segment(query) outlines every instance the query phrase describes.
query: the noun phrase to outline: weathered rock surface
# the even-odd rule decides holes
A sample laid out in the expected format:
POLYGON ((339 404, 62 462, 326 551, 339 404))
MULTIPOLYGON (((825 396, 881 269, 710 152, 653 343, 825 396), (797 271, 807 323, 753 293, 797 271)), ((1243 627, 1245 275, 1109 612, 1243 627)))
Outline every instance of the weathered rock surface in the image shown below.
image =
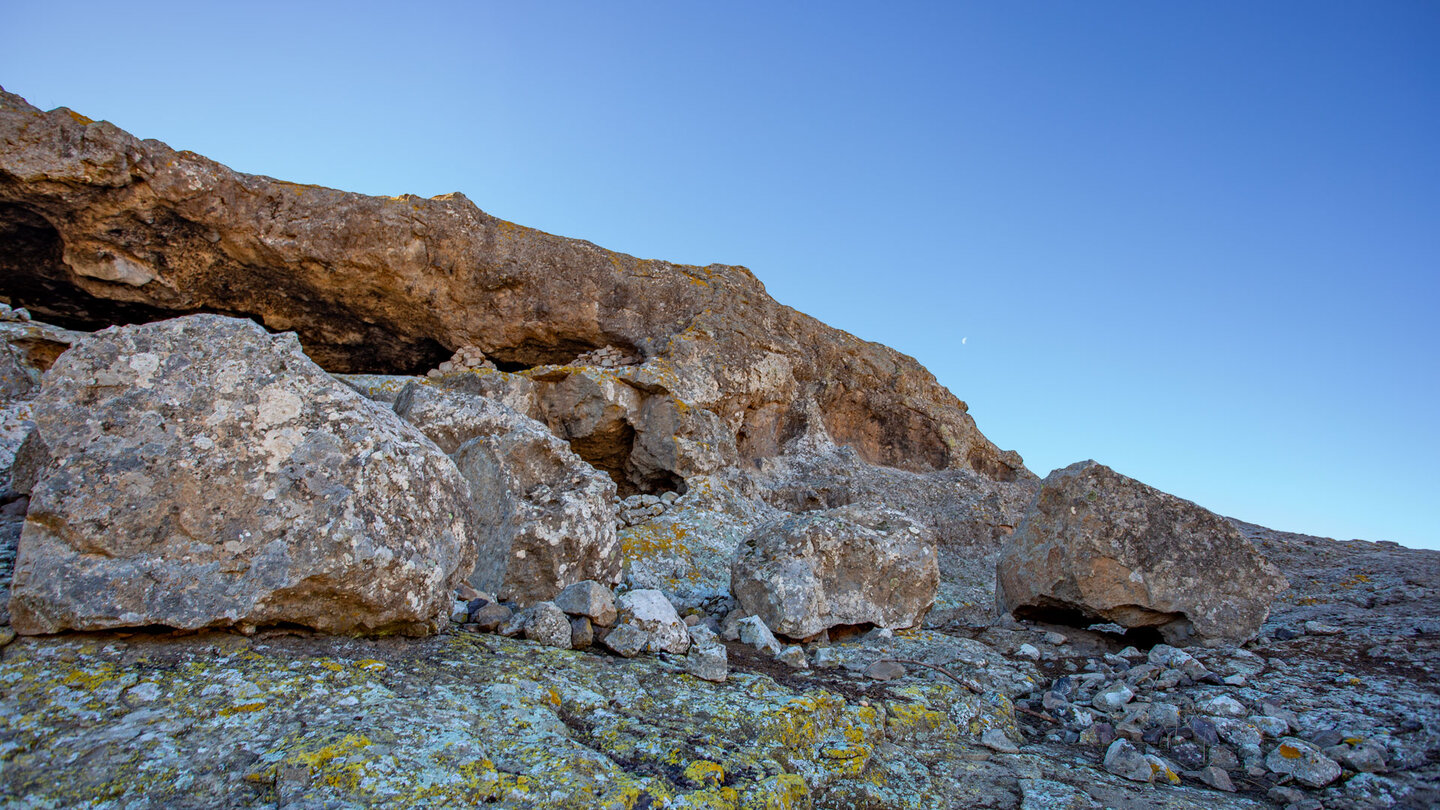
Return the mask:
POLYGON ((422 430, 448 452, 470 484, 475 514, 477 562, 468 579, 469 585, 523 605, 553 598, 568 585, 589 579, 618 583, 622 564, 614 523, 614 483, 575 454, 570 447, 540 423, 490 399, 438 390, 428 384, 410 383, 394 403, 396 413, 422 430))
POLYGON ((1274 596, 1288 586, 1285 577, 1227 520, 1187 501, 1154 489, 1089 460, 1054 472, 1043 481, 1036 498, 1003 550, 997 564, 997 597, 1002 607, 1018 616, 1049 617, 1072 621, 1113 622, 1125 627, 1157 627, 1173 643, 1195 640, 1242 642, 1254 636, 1264 621, 1274 596))
POLYGON ((294 623, 332 632, 428 631, 449 606, 450 591, 474 561, 468 488, 453 464, 417 431, 335 381, 305 357, 293 335, 271 336, 252 322, 205 315, 100 332, 66 352, 49 371, 34 408, 37 428, 54 461, 33 488, 15 573, 11 610, 17 631, 35 633, 157 625, 190 628, 294 623))
POLYGON ((690 640, 688 629, 661 591, 650 589, 639 589, 623 593, 617 601, 618 623, 622 626, 630 626, 648 635, 647 645, 650 652, 666 652, 683 655, 689 648, 690 640))
POLYGON ((732 568, 732 592, 747 612, 760 617, 774 632, 793 638, 807 638, 833 626, 869 624, 895 629, 917 625, 933 602, 939 581, 938 563, 933 536, 909 518, 892 510, 848 506, 787 517, 759 528, 743 541, 732 568))
MULTIPOLYGON (((199 310, 251 313, 272 329, 296 329, 308 353, 330 371, 422 374, 468 346, 507 370, 568 363, 601 348, 645 360, 616 370, 646 390, 667 392, 686 407, 707 410, 726 426, 742 459, 772 457, 797 436, 826 435, 873 463, 909 469, 972 469, 997 480, 1028 476, 1016 454, 1000 451, 980 434, 961 403, 910 357, 841 332, 774 302, 747 269, 725 266, 693 267, 635 258, 497 220, 461 196, 377 198, 238 173, 193 153, 179 152, 63 109, 42 113, 14 94, 0 93, 0 296, 53 322, 79 329, 158 319, 199 310)), ((662 456, 671 451, 660 443, 645 449, 662 456)))

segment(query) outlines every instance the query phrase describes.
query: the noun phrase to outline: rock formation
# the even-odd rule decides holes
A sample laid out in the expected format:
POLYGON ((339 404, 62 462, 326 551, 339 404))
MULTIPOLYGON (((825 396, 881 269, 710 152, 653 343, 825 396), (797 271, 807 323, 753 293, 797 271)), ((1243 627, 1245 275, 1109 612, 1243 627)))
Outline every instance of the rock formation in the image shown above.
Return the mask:
POLYGON ((14 627, 25 634, 160 625, 187 629, 293 623, 331 632, 432 630, 449 601, 449 593, 473 564, 475 554, 467 483, 437 447, 397 417, 340 384, 306 358, 293 336, 274 337, 250 321, 205 315, 103 331, 76 344, 48 371, 34 410, 36 430, 53 460, 32 487, 10 603, 14 627))
POLYGON ((1091 460, 1058 470, 1047 477, 997 563, 998 597, 1004 610, 1050 620, 1113 622, 1124 627, 1155 627, 1171 641, 1182 642, 1191 637, 1239 644, 1253 637, 1265 620, 1274 595, 1289 585, 1284 578, 1229 521, 1190 502, 1155 490, 1091 460))
POLYGON ((825 434, 873 463, 918 470, 964 468, 1001 480, 1028 476, 1017 455, 1000 451, 980 434, 961 403, 910 357, 830 328, 773 301, 748 269, 726 266, 695 267, 638 259, 512 224, 487 215, 463 196, 377 198, 241 174, 193 153, 180 152, 63 109, 43 113, 11 93, 0 95, 0 238, 0 295, 51 322, 84 330, 203 311, 250 316, 273 330, 295 330, 310 356, 329 371, 421 374, 472 346, 506 372, 572 362, 582 354, 610 348, 609 356, 643 356, 644 364, 617 369, 637 391, 662 391, 724 420, 746 460, 773 456, 797 436, 825 434))

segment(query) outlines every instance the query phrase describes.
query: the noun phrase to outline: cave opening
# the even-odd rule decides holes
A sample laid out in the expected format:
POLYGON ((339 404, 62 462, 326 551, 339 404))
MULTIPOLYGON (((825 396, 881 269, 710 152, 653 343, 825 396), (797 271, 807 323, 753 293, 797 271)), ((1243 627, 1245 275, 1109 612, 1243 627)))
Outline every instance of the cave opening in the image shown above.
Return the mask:
MULTIPOLYGON (((1106 617, 1068 605, 1060 604, 1028 605, 1016 607, 1012 613, 1016 619, 1042 624, 1056 625, 1086 630, 1106 636, 1119 646, 1133 646, 1142 651, 1147 651, 1156 645, 1167 641, 1162 627, 1184 621, 1183 615, 1146 611, 1146 618, 1153 623, 1128 627, 1109 621, 1106 617)), ((1130 606, 1120 609, 1131 616, 1141 609, 1130 606)))
POLYGON ((618 496, 623 499, 639 494, 660 494, 671 491, 683 496, 688 489, 682 477, 670 470, 642 470, 631 460, 637 433, 632 425, 622 420, 617 420, 583 437, 565 437, 573 451, 582 459, 598 470, 605 472, 616 484, 618 496))

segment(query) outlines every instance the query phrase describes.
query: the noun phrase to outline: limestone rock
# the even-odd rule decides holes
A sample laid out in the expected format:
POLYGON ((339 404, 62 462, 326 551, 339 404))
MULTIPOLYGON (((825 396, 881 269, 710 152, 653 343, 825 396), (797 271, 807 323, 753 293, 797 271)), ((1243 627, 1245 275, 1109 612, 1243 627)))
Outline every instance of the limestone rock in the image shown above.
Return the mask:
POLYGON ((769 628, 759 616, 747 616, 736 624, 738 638, 741 642, 754 648, 759 651, 768 653, 772 655, 778 655, 781 650, 781 646, 769 628))
POLYGON ((567 586, 555 599, 554 603, 569 615, 586 617, 596 625, 606 627, 613 625, 617 616, 613 595, 610 589, 593 580, 587 580, 567 586))
POLYGON ((533 605, 526 611, 529 615, 524 627, 525 638, 552 647, 570 649, 572 645, 572 630, 568 617, 553 602, 543 601, 533 605))
POLYGON ((934 538, 912 520, 892 510, 850 506, 792 516, 764 525, 745 539, 732 566, 732 592, 748 612, 761 618, 776 632, 792 638, 806 638, 833 626, 870 623, 887 629, 916 626, 934 600, 939 580, 934 538))
POLYGON ((649 634, 633 625, 629 624, 621 624, 608 632, 604 637, 602 643, 609 649, 622 657, 631 658, 647 650, 651 644, 651 638, 649 634))
MULTIPOLYGON (((505 369, 602 374, 710 414, 728 432, 741 459, 771 458, 797 437, 825 435, 873 463, 915 470, 968 469, 998 480, 1029 476, 1017 455, 1001 451, 980 434, 962 403, 912 358, 836 330, 775 302, 746 268, 727 266, 696 267, 641 259, 505 222, 483 212, 463 196, 379 198, 237 173, 218 163, 62 110, 40 112, 15 94, 0 94, 0 232, 6 233, 0 295, 60 324, 84 329, 202 310, 251 313, 274 328, 295 328, 309 355, 329 371, 422 374, 448 361, 458 376, 484 375, 489 369, 462 370, 448 360, 456 347, 505 369), (594 351, 644 363, 610 368, 565 365, 594 351)), ((642 447, 647 464, 673 451, 659 431, 642 447)))
POLYGON ((618 622, 623 626, 630 625, 646 633, 648 637, 648 649, 652 652, 667 652, 684 655, 690 644, 688 629, 664 594, 658 590, 648 589, 627 591, 617 601, 618 622))
POLYGON ((1054 617, 1077 621, 1113 622, 1126 627, 1157 626, 1172 644, 1188 640, 1240 643, 1254 636, 1267 615, 1274 596, 1288 585, 1284 577, 1226 520, 1192 503, 1154 489, 1090 460, 1057 471, 1046 478, 1021 524, 1006 545, 997 564, 998 599, 1002 608, 1020 617, 1054 617))
POLYGON ((475 560, 467 486, 452 462, 418 431, 331 378, 306 357, 292 334, 273 336, 251 321, 202 315, 100 332, 67 351, 50 370, 34 411, 38 430, 54 461, 33 488, 16 570, 11 608, 16 629, 30 634, 151 625, 192 628, 295 623, 330 632, 429 631, 449 607, 451 592, 475 560))
POLYGON ((1341 775, 1341 766, 1328 757, 1312 744, 1292 737, 1287 737, 1282 739, 1266 758, 1265 764, 1273 773, 1291 775, 1299 782, 1313 788, 1319 788, 1329 784, 1341 775))
POLYGON ((522 605, 553 598, 569 584, 589 579, 617 583, 620 573, 620 550, 614 527, 614 483, 575 455, 567 444, 538 423, 506 408, 505 430, 467 440, 453 454, 456 465, 470 483, 476 514, 478 557, 469 584, 522 605))

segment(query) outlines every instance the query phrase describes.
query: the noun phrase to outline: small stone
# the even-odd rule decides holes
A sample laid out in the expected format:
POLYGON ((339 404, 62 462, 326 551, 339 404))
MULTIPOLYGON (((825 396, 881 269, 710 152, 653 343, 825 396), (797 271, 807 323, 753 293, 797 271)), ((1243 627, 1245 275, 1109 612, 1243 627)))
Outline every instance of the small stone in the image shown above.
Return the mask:
POLYGON ((589 617, 579 616, 570 619, 571 639, 571 649, 582 650, 589 648, 594 642, 594 629, 589 617))
POLYGON ((483 632, 494 632, 511 618, 512 612, 507 606, 494 602, 490 602, 472 613, 469 619, 483 632))
POLYGON ((666 504, 674 504, 680 497, 678 493, 673 491, 668 491, 663 493, 659 496, 661 501, 666 504))
POLYGON ((1128 660, 1142 660, 1146 658, 1146 654, 1142 652, 1133 646, 1127 646, 1120 651, 1117 655, 1128 660))
POLYGON ((1103 761, 1105 769, 1111 773, 1133 781, 1148 783, 1153 779, 1154 773, 1149 762, 1127 739, 1115 739, 1108 748, 1103 761))
POLYGON ((1242 687, 1247 684, 1247 680, 1244 675, 1236 674, 1222 678, 1222 683, 1229 686, 1242 687))
POLYGON ((623 594, 617 601, 617 608, 620 620, 634 625, 648 634, 651 653, 666 652, 678 655, 684 654, 688 649, 690 641, 686 626, 680 619, 672 604, 661 591, 653 589, 636 589, 623 594))
POLYGON ((728 676, 728 653, 723 645, 716 643, 710 644, 693 644, 686 657, 686 671, 697 678, 714 682, 724 682, 728 676))
POLYGON ((683 621, 687 626, 692 627, 699 625, 703 618, 698 614, 692 613, 683 617, 683 621))
POLYGON ((1035 647, 1027 642, 1019 646, 1015 653, 1016 657, 1024 658, 1034 661, 1039 661, 1041 656, 1040 651, 1035 647))
POLYGON ((1199 779, 1206 784, 1215 789, 1227 792, 1235 792, 1235 788, 1228 773, 1224 770, 1212 765, 1199 770, 1199 779))
POLYGON ((1184 769, 1193 771, 1204 769, 1206 762, 1206 757, 1204 752, 1196 743, 1189 741, 1183 741, 1172 746, 1169 752, 1184 769))
POLYGON ((1108 686, 1094 696, 1091 702, 1094 707, 1107 712, 1120 710, 1133 699, 1135 693, 1123 683, 1118 682, 1108 686))
POLYGON ((12 628, 8 626, 0 626, 0 647, 4 647, 15 641, 16 635, 12 628))
POLYGON ((1263 735, 1273 738, 1284 737, 1289 731, 1289 724, 1284 720, 1278 717, 1255 715, 1248 718, 1249 723, 1257 728, 1263 735))
POLYGON ((644 651, 650 642, 649 634, 629 624, 622 624, 609 632, 603 639, 603 645, 617 654, 627 658, 632 658, 644 651))
POLYGON ((809 669, 809 662, 802 648, 797 645, 791 645, 783 649, 780 653, 775 656, 777 660, 793 668, 800 669, 809 669))
POLYGON ((1048 643, 1055 646, 1059 646, 1067 643, 1068 639, 1064 634, 1052 631, 1045 632, 1044 640, 1048 643))
POLYGON ((571 649, 572 632, 569 617, 552 602, 547 601, 537 603, 526 610, 529 615, 524 628, 524 635, 526 639, 548 646, 563 649, 571 649))
POLYGON ((1339 777, 1341 773, 1340 765, 1325 755, 1314 745, 1293 737, 1285 737, 1271 752, 1265 760, 1265 765, 1274 773, 1292 775, 1298 782, 1313 788, 1325 787, 1339 777))
POLYGON ((1020 750, 1001 728, 993 727, 982 733, 980 740, 981 744, 1000 753, 1017 754, 1020 750))
POLYGON ((554 599, 554 603, 568 615, 588 617, 593 624, 603 627, 613 626, 617 613, 613 595, 609 588, 594 580, 586 580, 568 586, 554 599))
POLYGON ((1386 769, 1385 752, 1384 746, 1372 741, 1365 741, 1355 746, 1341 757, 1340 761, 1346 768, 1361 773, 1375 773, 1386 769))
POLYGON ((1286 641, 1298 638, 1301 634, 1293 629, 1287 628, 1279 628, 1273 632, 1272 636, 1275 640, 1282 641, 1286 641))
POLYGON ((875 680, 888 681, 904 677, 907 673, 905 666, 893 661, 881 660, 873 663, 866 669, 866 675, 875 680))
POLYGON ((1291 787, 1283 786, 1276 786, 1267 791, 1267 798, 1279 805, 1287 805, 1297 804, 1306 798, 1305 794, 1299 790, 1291 787))
POLYGON ((455 589, 456 598, 468 602, 481 597, 481 593, 467 583, 462 583, 455 589))
POLYGON ((1231 718, 1215 718, 1213 722, 1221 739, 1230 744, 1243 749, 1248 746, 1258 747, 1263 739, 1261 732, 1257 727, 1243 720, 1231 718))
POLYGON ((1343 629, 1339 627, 1314 620, 1304 622, 1303 626, 1306 634, 1310 635, 1327 636, 1337 635, 1343 633, 1343 629))
POLYGON ((1237 718, 1244 717, 1250 713, 1242 703, 1227 695, 1221 695, 1196 704, 1196 711, 1202 714, 1218 717, 1229 718, 1237 718))
POLYGON ((513 613, 499 625, 495 632, 503 636, 512 638, 518 636, 522 633, 530 615, 528 611, 522 610, 513 613))
POLYGON ((452 601, 452 608, 450 614, 450 618, 451 622, 459 624, 469 621, 469 610, 465 601, 452 601))
POLYGON ((823 669, 828 669, 840 666, 842 662, 838 650, 832 647, 821 647, 816 649, 813 655, 813 663, 815 667, 823 669))
POLYGON ((758 650, 777 656, 782 648, 768 627, 758 616, 749 616, 739 622, 739 641, 753 647, 758 650))
POLYGON ((726 641, 738 641, 740 637, 739 623, 749 615, 744 610, 737 608, 726 615, 724 619, 721 623, 721 630, 720 637, 726 641))

